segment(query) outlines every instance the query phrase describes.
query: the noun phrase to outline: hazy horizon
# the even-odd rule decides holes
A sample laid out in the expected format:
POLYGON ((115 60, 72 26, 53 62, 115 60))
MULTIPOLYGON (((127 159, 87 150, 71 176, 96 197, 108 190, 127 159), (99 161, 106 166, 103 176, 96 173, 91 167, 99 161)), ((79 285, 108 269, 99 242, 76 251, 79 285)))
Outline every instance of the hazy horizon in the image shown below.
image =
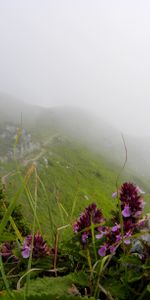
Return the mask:
POLYGON ((150 120, 149 116, 150 108, 150 87, 149 83, 150 67, 150 42, 149 38, 150 32, 150 20, 149 16, 150 6, 150 1, 128 1, 111 0, 105 1, 91 0, 54 0, 33 0, 27 1, 23 0, 5 1, 0 0, 0 35, 1 39, 0 56, 0 91, 28 103, 34 104, 46 107, 68 106, 86 108, 116 127, 121 131, 130 135, 143 136, 150 136, 150 120))

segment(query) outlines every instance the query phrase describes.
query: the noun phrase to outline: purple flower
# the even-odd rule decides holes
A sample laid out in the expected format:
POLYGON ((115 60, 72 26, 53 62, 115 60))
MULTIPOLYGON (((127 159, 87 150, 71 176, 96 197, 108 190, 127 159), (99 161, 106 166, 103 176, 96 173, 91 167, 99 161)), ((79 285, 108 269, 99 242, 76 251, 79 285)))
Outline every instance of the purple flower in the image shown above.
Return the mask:
POLYGON ((133 215, 134 218, 137 218, 141 216, 141 211, 136 211, 133 215))
MULTIPOLYGON (((43 239, 43 238, 39 232, 37 232, 34 237, 33 240, 33 250, 32 254, 33 258, 38 258, 46 255, 49 254, 49 248, 46 243, 43 239)), ((22 250, 21 254, 22 253, 23 258, 28 258, 30 255, 30 253, 32 245, 32 235, 28 235, 25 239, 23 245, 22 250)))
POLYGON ((79 226, 76 222, 73 226, 73 229, 75 233, 78 233, 79 229, 79 226))
POLYGON ((116 246, 112 245, 109 247, 109 250, 111 254, 115 253, 116 249, 116 246))
POLYGON ((127 232, 124 236, 125 240, 124 241, 125 244, 127 245, 131 243, 130 239, 126 239, 130 237, 131 237, 132 233, 130 230, 129 232, 127 232))
POLYGON ((90 227, 92 223, 94 224, 98 224, 104 221, 104 218, 100 209, 97 208, 95 203, 92 203, 92 204, 85 208, 85 210, 81 213, 79 218, 77 220, 73 225, 73 229, 75 233, 79 233, 79 232, 84 230, 84 228, 86 232, 85 235, 83 234, 82 233, 81 240, 84 244, 85 242, 91 233, 90 227), (87 235, 88 232, 88 237, 87 235))
POLYGON ((30 255, 30 251, 31 251, 30 247, 26 246, 25 246, 22 251, 21 254, 22 252, 22 257, 24 258, 28 258, 30 255))
POLYGON ((123 242, 127 245, 129 245, 131 243, 130 239, 128 239, 123 242))
POLYGON ((108 234, 109 230, 108 226, 101 226, 96 229, 101 233, 97 234, 96 235, 96 239, 100 239, 108 234))
POLYGON ((102 232, 101 233, 96 235, 96 237, 95 235, 96 239, 101 239, 105 234, 106 233, 102 232))
POLYGON ((2 257, 4 261, 11 257, 12 255, 12 249, 10 243, 6 242, 2 244, 0 248, 0 254, 2 257))
POLYGON ((119 229, 120 231, 120 224, 115 223, 116 225, 112 227, 111 231, 114 232, 118 231, 119 229))
POLYGON ((124 233, 129 232, 127 231, 132 230, 132 234, 134 231, 138 226, 138 222, 140 217, 141 217, 144 207, 144 201, 142 197, 143 191, 137 186, 132 183, 129 182, 129 183, 126 182, 121 186, 120 193, 121 208, 123 217, 124 233))
POLYGON ((117 234, 119 235, 116 235, 116 241, 117 243, 121 241, 121 234, 117 234))
POLYGON ((126 218, 127 217, 132 217, 132 222, 135 223, 136 221, 136 219, 138 219, 142 213, 144 206, 144 202, 142 196, 141 198, 142 192, 137 186, 132 183, 124 183, 121 187, 120 193, 121 207, 123 212, 123 216, 126 218), (129 207, 129 209, 125 209, 128 207, 129 207))
POLYGON ((117 192, 113 192, 112 194, 112 198, 115 199, 117 196, 117 192))
POLYGON ((120 200, 125 203, 132 201, 137 201, 139 198, 140 197, 138 193, 137 187, 133 184, 129 182, 130 183, 125 182, 121 187, 120 194, 120 200))
POLYGON ((86 243, 88 238, 89 234, 88 232, 84 232, 81 237, 83 244, 86 243))
MULTIPOLYGON (((137 230, 140 225, 141 227, 143 223, 139 223, 139 219, 142 213, 144 206, 144 202, 142 197, 143 191, 138 187, 132 183, 127 183, 126 181, 121 187, 119 191, 119 197, 121 206, 121 210, 123 218, 123 229, 124 235, 122 238, 121 230, 121 226, 118 222, 118 217, 117 213, 114 219, 113 220, 117 222, 111 227, 101 226, 98 228, 99 234, 95 235, 97 236, 95 237, 101 241, 105 241, 105 243, 100 247, 98 252, 100 256, 105 256, 107 252, 108 253, 115 253, 115 252, 117 248, 120 244, 121 240, 123 239, 125 245, 129 245, 131 242, 131 237, 134 232, 135 228, 137 230)), ((113 193, 112 196, 114 199, 117 195, 117 193, 113 193)))
POLYGON ((108 246, 109 245, 105 244, 102 246, 101 247, 98 251, 98 254, 103 257, 104 255, 105 257, 106 253, 108 246))
POLYGON ((43 238, 40 233, 41 232, 37 232, 34 237, 33 252, 33 257, 36 258, 42 257, 48 254, 49 254, 49 248, 47 244, 43 239, 43 238))
POLYGON ((32 239, 32 235, 31 234, 27 236, 24 241, 21 253, 22 253, 23 258, 28 258, 30 255, 31 247, 32 239))
POLYGON ((126 217, 130 217, 131 216, 130 209, 129 205, 127 204, 125 204, 125 206, 123 210, 122 209, 122 214, 126 219, 126 217))

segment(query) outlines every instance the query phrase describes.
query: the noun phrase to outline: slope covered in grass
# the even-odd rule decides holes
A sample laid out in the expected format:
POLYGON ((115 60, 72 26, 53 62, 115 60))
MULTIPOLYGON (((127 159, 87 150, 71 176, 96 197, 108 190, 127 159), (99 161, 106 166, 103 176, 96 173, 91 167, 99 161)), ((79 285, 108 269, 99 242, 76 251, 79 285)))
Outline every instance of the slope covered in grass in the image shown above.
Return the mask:
MULTIPOLYGON (((116 190, 116 179, 124 162, 125 156, 125 150, 119 133, 101 120, 95 120, 88 113, 78 109, 70 108, 56 108, 48 109, 26 105, 5 95, 0 95, 0 106, 3 117, 0 123, 0 127, 3 135, 3 127, 5 123, 10 122, 16 126, 23 126, 31 136, 31 140, 32 144, 39 143, 39 149, 27 154, 18 160, 20 176, 16 165, 13 160, 2 162, 0 160, 0 175, 5 184, 6 181, 8 197, 11 200, 19 188, 23 183, 24 176, 29 173, 28 187, 34 202, 35 192, 37 189, 37 213, 40 224, 44 232, 48 235, 51 229, 53 223, 53 228, 67 224, 76 218, 83 208, 89 205, 89 203, 95 202, 102 208, 106 218, 114 206, 114 201, 111 197, 112 192, 116 190), (35 170, 37 174, 37 181, 35 177, 35 170), (7 108, 10 102, 10 109, 7 108), (34 164, 34 169, 31 165, 34 164)), ((119 185, 125 180, 134 182, 146 191, 146 212, 150 206, 149 193, 149 183, 145 173, 139 172, 135 172, 130 167, 132 152, 127 142, 128 160, 125 169, 121 175, 119 185)), ((32 225, 33 212, 29 204, 29 195, 24 188, 19 200, 22 205, 23 214, 32 225)), ((14 142, 7 140, 5 146, 9 145, 14 142)), ((3 149, 6 154, 9 149, 3 149)), ((2 143, 4 147, 3 137, 1 137, 2 143)), ((141 157, 136 153, 137 158, 141 157)), ((137 170, 139 170, 138 163, 137 170)))
MULTIPOLYGON (((34 202, 35 196, 35 188, 37 192, 37 214, 41 228, 47 238, 53 229, 71 223, 80 213, 83 209, 91 203, 94 202, 102 209, 105 216, 108 217, 115 204, 115 200, 113 200, 111 196, 112 192, 116 190, 116 179, 120 171, 120 168, 105 160, 102 156, 94 154, 84 147, 65 137, 60 137, 55 137, 55 138, 44 147, 44 151, 38 156, 37 154, 30 160, 26 167, 23 167, 20 161, 20 167, 21 178, 16 171, 16 173, 8 178, 7 184, 9 197, 12 198, 15 190, 16 192, 21 183, 20 179, 29 174, 28 186, 34 202), (35 180, 35 171, 36 170, 37 177, 35 180)), ((32 224, 33 218, 33 212, 29 204, 27 191, 24 190, 21 194, 19 201, 22 205, 24 217, 32 224)), ((124 180, 132 180, 139 184, 138 179, 133 177, 129 174, 124 174, 120 182, 124 180)), ((69 235, 71 231, 67 229, 64 235, 69 235)))

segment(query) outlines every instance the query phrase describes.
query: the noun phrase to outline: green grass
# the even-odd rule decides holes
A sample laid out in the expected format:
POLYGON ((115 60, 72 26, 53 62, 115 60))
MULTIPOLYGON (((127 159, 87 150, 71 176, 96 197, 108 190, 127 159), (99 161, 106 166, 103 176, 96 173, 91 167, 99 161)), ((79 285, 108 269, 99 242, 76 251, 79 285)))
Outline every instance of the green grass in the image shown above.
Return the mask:
MULTIPOLYGON (((114 207, 115 201, 111 196, 112 192, 116 190, 116 179, 120 170, 117 166, 112 164, 101 156, 91 152, 86 148, 66 138, 62 140, 54 139, 54 141, 45 146, 45 153, 36 161, 36 170, 39 177, 37 185, 37 215, 42 231, 48 240, 51 240, 50 233, 58 227, 60 227, 69 223, 76 219, 83 209, 91 203, 94 202, 102 209, 105 216, 108 217, 111 211, 114 207), (45 164, 44 158, 48 160, 48 165, 45 164)), ((19 199, 22 205, 24 217, 32 224, 33 220, 33 212, 30 207, 26 191, 24 190, 19 199)), ((8 179, 8 194, 9 198, 13 197, 14 191, 16 191, 20 185, 20 178, 17 173, 8 179)), ((34 175, 32 174, 29 180, 29 189, 34 196, 35 183, 34 175)), ((22 175, 28 172, 32 163, 31 163, 24 169, 20 163, 20 170, 22 175)), ((71 231, 67 229, 63 230, 65 238, 70 236, 71 231)), ((129 180, 133 177, 124 173, 124 177, 122 181, 126 179, 129 180)), ((134 182, 138 184, 138 179, 134 178, 134 182)))
MULTIPOLYGON (((25 168, 20 160, 15 166, 15 162, 6 165, 5 174, 14 171, 13 175, 8 176, 6 180, 6 191, 7 197, 10 203, 1 223, 0 229, 3 233, 7 220, 12 216, 12 211, 17 204, 21 204, 24 219, 29 222, 32 234, 39 228, 43 236, 48 242, 52 246, 65 251, 65 245, 69 245, 69 240, 73 235, 72 224, 86 206, 94 201, 100 209, 101 208, 105 217, 110 218, 112 209, 114 209, 116 200, 111 197, 112 192, 116 190, 116 180, 119 174, 118 186, 124 181, 133 181, 141 187, 148 190, 148 185, 144 186, 142 181, 125 170, 122 172, 118 166, 105 159, 101 156, 91 152, 86 148, 68 138, 55 138, 41 148, 42 154, 33 165, 33 157, 38 157, 38 152, 30 154, 26 159, 32 159, 30 163, 25 168), (53 242, 55 237, 58 237, 59 244, 53 242), (59 236, 55 235, 58 231, 58 227, 63 229, 59 231, 59 236)), ((30 256, 26 270, 21 278, 22 286, 26 281, 25 294, 28 295, 30 291, 38 291, 38 286, 41 292, 39 282, 44 285, 43 290, 48 292, 48 286, 52 295, 61 295, 62 291, 68 295, 68 290, 73 282, 69 275, 61 278, 39 279, 35 280, 30 278, 32 267, 32 254, 30 256)), ((10 292, 7 277, 1 263, 1 267, 5 288, 10 292)), ((148 193, 145 198, 147 203, 147 211, 150 204, 148 193)), ((52 267, 57 268, 57 261, 54 260, 52 267)), ((16 229, 16 239, 23 241, 17 235, 18 231, 16 229)), ((91 242, 95 245, 94 238, 91 242)), ((95 256, 97 261, 96 252, 95 251, 95 256)))

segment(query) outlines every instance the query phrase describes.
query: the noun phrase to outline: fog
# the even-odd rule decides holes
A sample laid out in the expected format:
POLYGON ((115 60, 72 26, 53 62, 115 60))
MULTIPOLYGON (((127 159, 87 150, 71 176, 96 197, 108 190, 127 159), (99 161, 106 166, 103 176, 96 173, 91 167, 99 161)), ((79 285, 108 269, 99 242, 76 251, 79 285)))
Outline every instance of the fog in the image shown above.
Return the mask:
POLYGON ((149 82, 150 74, 150 1, 126 0, 39 0, 0 0, 0 91, 11 95, 26 102, 43 106, 79 106, 94 112, 99 117, 112 124, 125 134, 140 136, 150 136, 150 86, 149 82))

